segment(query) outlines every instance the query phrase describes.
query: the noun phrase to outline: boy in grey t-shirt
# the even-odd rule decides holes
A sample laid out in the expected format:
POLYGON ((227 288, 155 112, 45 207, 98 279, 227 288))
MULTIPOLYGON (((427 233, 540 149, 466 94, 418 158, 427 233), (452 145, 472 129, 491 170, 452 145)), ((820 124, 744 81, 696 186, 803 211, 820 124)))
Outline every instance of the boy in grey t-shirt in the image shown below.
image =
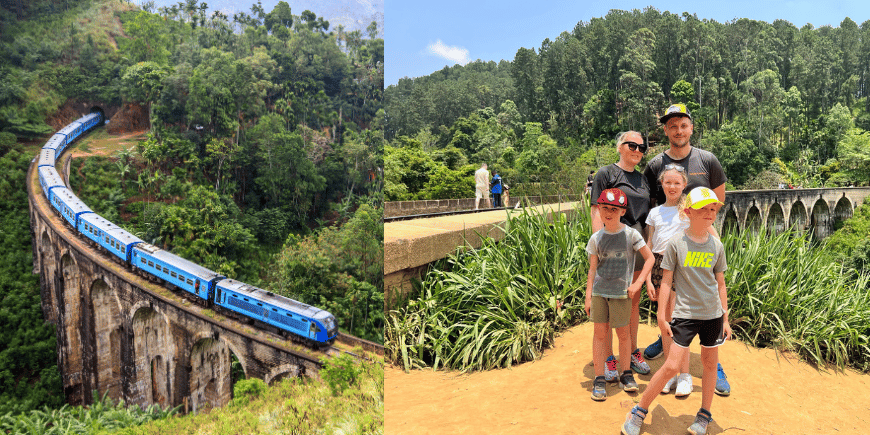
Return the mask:
POLYGON ((592 400, 602 401, 606 399, 606 384, 604 367, 605 344, 608 328, 614 328, 619 341, 620 359, 623 374, 619 378, 624 391, 631 392, 639 390, 629 365, 632 344, 629 339, 629 321, 632 305, 631 296, 638 292, 653 264, 654 259, 651 251, 638 231, 620 222, 620 218, 625 214, 628 200, 624 192, 616 187, 602 191, 597 201, 600 216, 604 227, 590 237, 587 247, 590 263, 587 280, 585 309, 594 324, 593 351, 593 361, 596 376, 593 383, 592 400), (638 278, 633 283, 635 251, 640 251, 645 261, 644 268, 638 278))
POLYGON ((708 233, 722 204, 711 189, 704 187, 697 187, 688 194, 680 208, 689 220, 689 227, 682 232, 674 235, 669 241, 662 260, 662 280, 659 296, 659 323, 663 340, 672 337, 673 342, 666 362, 653 377, 641 400, 628 414, 621 432, 626 435, 637 435, 650 406, 667 381, 676 374, 689 351, 689 345, 697 334, 700 339, 703 370, 702 385, 702 406, 688 431, 694 435, 703 435, 712 419, 710 411, 717 376, 718 348, 732 333, 728 320, 727 297, 724 275, 727 266, 722 242, 708 233), (672 321, 667 309, 673 283, 675 302, 672 321))

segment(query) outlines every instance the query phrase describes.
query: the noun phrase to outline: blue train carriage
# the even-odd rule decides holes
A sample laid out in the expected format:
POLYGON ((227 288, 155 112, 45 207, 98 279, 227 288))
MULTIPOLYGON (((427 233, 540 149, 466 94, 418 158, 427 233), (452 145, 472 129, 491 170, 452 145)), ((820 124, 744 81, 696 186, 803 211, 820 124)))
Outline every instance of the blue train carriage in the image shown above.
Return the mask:
POLYGON ((244 315, 275 327, 282 331, 286 331, 302 337, 320 345, 333 343, 337 334, 337 329, 334 317, 328 312, 305 304, 232 279, 225 279, 217 283, 215 294, 215 304, 227 309, 244 315))
POLYGON ((94 112, 83 116, 76 121, 82 124, 83 131, 89 130, 98 125, 101 121, 101 116, 99 112, 94 112))
POLYGON ((129 265, 132 257, 132 247, 137 244, 142 242, 142 240, 99 215, 95 213, 87 214, 81 216, 77 229, 79 233, 85 236, 103 248, 115 257, 122 261, 125 265, 129 265))
POLYGON ((48 166, 53 167, 55 166, 56 156, 55 150, 50 148, 41 149, 37 159, 38 163, 38 167, 48 166))
POLYGON ((49 190, 51 204, 73 228, 78 228, 78 221, 83 214, 92 213, 94 212, 66 187, 55 187, 49 190))
POLYGON ((66 136, 55 133, 46 143, 43 147, 43 150, 47 149, 51 149, 55 151, 55 159, 61 154, 57 151, 62 148, 66 136))
POLYGON ((74 121, 66 126, 55 134, 63 136, 62 145, 57 149, 57 154, 60 155, 67 146, 71 143, 81 134, 82 130, 82 126, 80 122, 74 121))
POLYGON ((132 247, 131 265, 148 273, 184 291, 197 297, 204 305, 208 306, 212 299, 216 282, 226 277, 213 271, 144 242, 140 242, 132 247))
POLYGON ((54 188, 66 188, 65 182, 53 166, 39 166, 37 169, 39 175, 40 183, 44 192, 46 199, 50 200, 50 191, 54 188))

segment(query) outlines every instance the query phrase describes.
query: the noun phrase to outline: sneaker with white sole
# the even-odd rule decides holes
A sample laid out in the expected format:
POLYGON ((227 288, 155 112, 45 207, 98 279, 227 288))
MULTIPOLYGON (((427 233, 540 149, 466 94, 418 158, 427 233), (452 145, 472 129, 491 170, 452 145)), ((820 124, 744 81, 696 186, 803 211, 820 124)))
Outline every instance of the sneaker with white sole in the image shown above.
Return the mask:
POLYGON ((677 397, 681 397, 690 395, 693 389, 693 381, 692 376, 688 373, 681 373, 678 378, 677 383, 675 394, 677 397))
POLYGON ((659 335, 658 339, 653 343, 646 347, 643 353, 644 358, 648 360, 653 360, 658 358, 663 355, 663 350, 662 339, 660 335, 659 335))
POLYGON ((648 410, 645 410, 638 405, 635 405, 629 413, 627 414, 626 419, 621 429, 621 435, 639 435, 642 426, 648 410))
POLYGON ((649 365, 645 362, 643 357, 639 348, 631 354, 631 359, 630 368, 639 374, 647 374, 651 371, 649 365))
POLYGON ((717 364, 717 382, 714 390, 716 394, 722 396, 726 396, 730 395, 731 390, 730 385, 725 374, 721 364, 717 364))
POLYGON ((674 389, 677 382, 678 378, 679 375, 676 375, 670 379, 663 388, 662 390, 662 394, 667 394, 673 389, 674 389))
POLYGON ((606 384, 605 380, 603 376, 599 376, 594 379, 593 384, 593 388, 591 398, 596 401, 602 401, 606 400, 606 384))
POLYGON ((617 368, 618 362, 614 356, 610 355, 605 362, 605 380, 608 382, 614 382, 617 380, 618 374, 617 368))
POLYGON ((624 391, 629 392, 636 392, 639 388, 636 382, 633 377, 632 371, 627 369, 620 377, 620 383, 624 391))
POLYGON ((686 430, 693 435, 706 435, 707 427, 711 423, 712 419, 710 412, 705 409, 701 408, 697 414, 695 418, 694 423, 686 430))

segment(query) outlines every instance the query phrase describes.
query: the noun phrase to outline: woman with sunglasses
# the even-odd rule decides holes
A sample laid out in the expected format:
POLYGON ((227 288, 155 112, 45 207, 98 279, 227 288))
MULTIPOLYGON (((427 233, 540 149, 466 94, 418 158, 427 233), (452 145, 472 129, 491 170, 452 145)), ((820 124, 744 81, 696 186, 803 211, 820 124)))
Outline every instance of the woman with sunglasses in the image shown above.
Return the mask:
MULTIPOLYGON (((620 221, 644 234, 643 228, 649 211, 651 190, 647 180, 636 168, 643 158, 648 148, 646 141, 640 133, 635 131, 619 133, 616 139, 616 146, 620 156, 618 162, 603 167, 598 170, 592 184, 591 201, 592 233, 598 232, 604 225, 600 216, 596 198, 606 189, 618 188, 626 194, 628 201, 626 212, 620 219, 620 221)), ((632 299, 632 307, 629 324, 632 353, 630 367, 639 374, 648 374, 650 369, 637 346, 637 335, 639 319, 639 304, 641 293, 637 292, 632 299)), ((612 330, 609 331, 606 343, 610 350, 610 355, 605 362, 605 379, 609 382, 616 382, 618 362, 614 356, 612 330)), ((634 279, 640 274, 644 264, 643 258, 635 258, 634 279)))

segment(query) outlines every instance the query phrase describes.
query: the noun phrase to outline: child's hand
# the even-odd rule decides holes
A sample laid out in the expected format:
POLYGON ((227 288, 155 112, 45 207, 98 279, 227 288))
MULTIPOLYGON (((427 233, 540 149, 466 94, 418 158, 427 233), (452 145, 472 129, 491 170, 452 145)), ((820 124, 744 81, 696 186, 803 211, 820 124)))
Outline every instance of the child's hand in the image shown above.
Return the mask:
POLYGON ((590 316, 591 304, 591 300, 587 298, 586 300, 585 298, 585 310, 587 317, 590 316))
POLYGON ((658 299, 658 292, 654 285, 652 285, 648 283, 647 286, 647 292, 650 300, 653 301, 657 301, 658 299))
POLYGON ((662 337, 672 337, 673 335, 669 322, 665 321, 660 318, 658 322, 658 325, 660 329, 662 337))
POLYGON ((732 338, 733 334, 733 332, 731 328, 730 323, 726 320, 723 325, 723 329, 725 340, 728 340, 732 338))
POLYGON ((636 282, 631 284, 628 288, 628 296, 633 299, 637 294, 640 290, 642 283, 636 282))

